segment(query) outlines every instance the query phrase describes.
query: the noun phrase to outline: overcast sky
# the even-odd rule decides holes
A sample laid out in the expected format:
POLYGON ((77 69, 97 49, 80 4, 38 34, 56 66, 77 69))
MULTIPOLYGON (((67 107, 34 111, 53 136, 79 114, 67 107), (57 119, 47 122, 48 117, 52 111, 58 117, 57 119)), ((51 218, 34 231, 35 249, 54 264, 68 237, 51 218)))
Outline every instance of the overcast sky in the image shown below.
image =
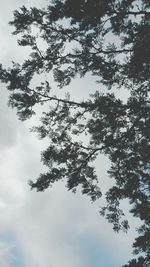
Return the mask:
MULTIPOLYGON (((136 224, 136 221, 131 220, 131 228, 128 234, 121 233, 116 235, 105 219, 99 216, 98 211, 100 201, 92 205, 87 197, 83 197, 80 192, 75 195, 67 191, 63 183, 58 183, 43 193, 38 193, 31 191, 28 185, 28 180, 38 176, 43 167, 40 161, 40 153, 44 145, 29 129, 31 122, 27 122, 23 123, 18 120, 14 110, 7 107, 7 93, 4 85, 1 85, 0 96, 0 201, 0 266, 3 267, 101 267, 120 267, 121 264, 125 264, 128 259, 132 257, 131 252, 131 245, 135 234, 133 229, 136 224)), ((12 10, 22 5, 35 5, 45 4, 47 1, 27 0, 4 0, 1 6, 0 13, 0 61, 7 65, 12 60, 21 60, 27 56, 24 51, 16 47, 15 38, 11 36, 11 27, 7 25, 12 16, 12 10)), ((100 170, 97 170, 105 181, 104 187, 108 186, 108 182, 106 174, 107 164, 107 160, 103 159, 99 159, 98 166, 101 166, 100 170)), ((78 83, 82 90, 89 85, 89 80, 88 83, 84 82, 78 83)))

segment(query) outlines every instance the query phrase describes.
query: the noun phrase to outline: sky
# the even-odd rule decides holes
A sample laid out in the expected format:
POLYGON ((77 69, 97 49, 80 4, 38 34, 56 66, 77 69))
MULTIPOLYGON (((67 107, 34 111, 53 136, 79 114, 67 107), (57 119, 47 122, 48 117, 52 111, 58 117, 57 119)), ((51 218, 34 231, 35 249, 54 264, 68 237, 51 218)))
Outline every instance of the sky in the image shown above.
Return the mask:
MULTIPOLYGON (((0 93, 0 266, 3 267, 106 267, 119 267, 127 262, 132 257, 131 248, 135 235, 135 228, 138 222, 129 215, 131 227, 128 234, 122 233, 117 234, 113 232, 112 227, 104 218, 100 217, 98 212, 101 201, 91 204, 90 200, 79 192, 75 195, 67 191, 64 184, 61 182, 56 184, 51 188, 44 192, 38 193, 29 189, 28 180, 38 176, 43 167, 40 161, 40 152, 43 148, 45 144, 33 133, 29 130, 34 121, 34 117, 31 121, 22 122, 18 120, 15 111, 7 106, 8 96, 5 85, 1 84, 0 93)), ((46 1, 32 0, 5 0, 1 6, 0 13, 0 62, 8 66, 11 60, 22 60, 26 58, 26 51, 16 47, 16 38, 11 36, 11 27, 7 24, 12 18, 12 10, 23 5, 27 6, 34 5, 39 6, 47 3, 46 1)), ((97 163, 97 170, 100 176, 103 180, 103 185, 107 188, 109 184, 106 171, 108 167, 108 160, 101 157, 97 163)), ((83 90, 89 86, 94 85, 93 81, 88 79, 87 81, 77 81, 77 87, 83 90)), ((124 207, 128 209, 126 202, 124 207)))

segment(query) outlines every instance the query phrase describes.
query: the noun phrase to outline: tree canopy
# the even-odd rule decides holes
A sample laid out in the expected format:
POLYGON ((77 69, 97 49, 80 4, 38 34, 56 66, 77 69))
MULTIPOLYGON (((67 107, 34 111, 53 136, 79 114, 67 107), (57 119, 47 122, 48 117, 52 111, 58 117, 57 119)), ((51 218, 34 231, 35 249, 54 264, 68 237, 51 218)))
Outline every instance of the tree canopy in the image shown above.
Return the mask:
POLYGON ((98 185, 102 186, 97 176, 94 163, 100 153, 109 157, 111 164, 108 175, 114 179, 115 183, 106 194, 106 205, 100 209, 100 214, 106 217, 113 225, 115 231, 122 229, 126 231, 129 227, 128 222, 124 216, 124 212, 120 207, 121 200, 128 199, 131 206, 130 212, 135 216, 141 219, 142 225, 138 230, 139 234, 133 245, 136 254, 143 254, 139 259, 130 261, 125 267, 145 267, 150 265, 150 101, 149 97, 150 67, 150 2, 146 0, 75 0, 53 0, 43 10, 35 7, 28 9, 24 6, 14 12, 14 19, 9 23, 15 27, 13 34, 18 36, 18 45, 30 47, 31 52, 28 58, 21 64, 15 62, 7 69, 0 65, 0 80, 6 84, 9 91, 9 105, 16 108, 19 119, 26 120, 35 114, 35 106, 41 105, 43 111, 39 126, 34 128, 41 138, 47 138, 50 142, 46 150, 42 152, 42 162, 47 168, 47 172, 40 174, 36 181, 31 181, 30 186, 38 191, 43 191, 55 182, 63 179, 68 189, 76 192, 77 186, 81 188, 83 194, 89 195, 93 202, 102 196, 102 192, 98 185), (73 79, 77 77, 83 78, 88 74, 94 76, 99 88, 85 100, 75 101, 67 91, 73 79), (64 91, 64 97, 59 97, 50 86, 52 78, 58 87, 64 91), (123 92, 128 91, 126 99, 117 96, 118 91, 123 92))

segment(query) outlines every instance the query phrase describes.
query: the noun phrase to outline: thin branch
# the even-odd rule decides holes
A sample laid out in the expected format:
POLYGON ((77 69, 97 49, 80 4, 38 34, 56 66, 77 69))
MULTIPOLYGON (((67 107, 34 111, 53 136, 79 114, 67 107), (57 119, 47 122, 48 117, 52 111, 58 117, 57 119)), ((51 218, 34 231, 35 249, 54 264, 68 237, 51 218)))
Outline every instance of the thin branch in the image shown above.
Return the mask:
MULTIPOLYGON (((28 90, 46 99, 44 100, 43 101, 43 102, 45 101, 55 101, 64 103, 69 104, 75 106, 77 106, 82 108, 86 108, 87 106, 87 104, 85 103, 81 103, 77 102, 64 99, 58 98, 53 96, 51 97, 47 95, 43 94, 39 92, 37 92, 33 89, 28 88, 28 90)), ((42 102, 42 101, 41 99, 39 102, 42 102)))
POLYGON ((88 53, 83 53, 85 52, 81 53, 73 54, 69 53, 65 55, 61 55, 53 58, 53 57, 46 56, 45 59, 45 60, 48 59, 48 60, 51 59, 60 59, 73 58, 71 59, 81 57, 85 55, 89 56, 89 54, 93 55, 102 54, 108 55, 110 54, 114 54, 129 53, 135 51, 132 49, 127 49, 111 50, 105 50, 97 49, 94 47, 97 51, 95 52, 88 51, 88 53))
POLYGON ((142 11, 136 11, 138 12, 134 11, 130 11, 125 13, 125 14, 130 15, 136 15, 134 16, 141 15, 148 15, 149 17, 150 13, 150 12, 146 12, 141 10, 142 11))

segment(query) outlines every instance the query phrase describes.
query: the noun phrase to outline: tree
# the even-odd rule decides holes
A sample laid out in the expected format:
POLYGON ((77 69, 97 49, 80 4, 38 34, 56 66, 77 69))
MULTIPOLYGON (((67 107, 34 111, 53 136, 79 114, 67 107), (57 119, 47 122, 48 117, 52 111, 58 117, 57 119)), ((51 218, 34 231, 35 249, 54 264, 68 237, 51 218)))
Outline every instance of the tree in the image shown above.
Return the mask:
POLYGON ((137 254, 142 252, 144 256, 130 262, 126 267, 137 266, 148 266, 150 262, 150 178, 150 112, 149 87, 150 47, 150 28, 149 24, 150 14, 150 2, 146 0, 113 0, 109 1, 91 0, 53 0, 46 8, 40 9, 35 7, 28 9, 24 6, 14 12, 14 20, 9 23, 15 27, 13 34, 19 36, 18 46, 30 46, 31 52, 28 58, 21 64, 13 62, 11 68, 5 69, 1 64, 0 71, 1 81, 7 84, 7 88, 10 93, 9 104, 17 109, 17 114, 21 120, 26 120, 35 114, 35 105, 42 105, 43 111, 40 126, 33 129, 38 132, 40 138, 49 138, 49 146, 42 154, 42 163, 48 167, 47 173, 42 173, 35 182, 30 182, 31 187, 39 191, 43 191, 57 181, 63 179, 66 183, 68 190, 75 192, 78 186, 82 187, 82 193, 90 196, 93 202, 102 195, 94 166, 94 161, 100 153, 109 156, 111 167, 107 174, 115 180, 115 185, 110 188, 106 194, 107 205, 101 209, 100 213, 106 217, 113 225, 115 231, 122 229, 126 231, 129 227, 128 222, 124 217, 124 213, 120 206, 121 200, 128 199, 131 205, 131 213, 140 219, 143 223, 139 230, 139 236, 133 245, 137 254), (52 94, 50 83, 52 76, 58 87, 67 91, 67 86, 71 86, 71 81, 77 77, 81 78, 89 74, 94 76, 99 85, 99 89, 82 102, 75 102, 67 92, 63 98, 52 94), (126 101, 116 96, 118 91, 128 90, 128 96, 126 101), (39 75, 42 83, 35 85, 36 81, 39 75), (84 143, 84 135, 86 135, 86 143, 84 143))

